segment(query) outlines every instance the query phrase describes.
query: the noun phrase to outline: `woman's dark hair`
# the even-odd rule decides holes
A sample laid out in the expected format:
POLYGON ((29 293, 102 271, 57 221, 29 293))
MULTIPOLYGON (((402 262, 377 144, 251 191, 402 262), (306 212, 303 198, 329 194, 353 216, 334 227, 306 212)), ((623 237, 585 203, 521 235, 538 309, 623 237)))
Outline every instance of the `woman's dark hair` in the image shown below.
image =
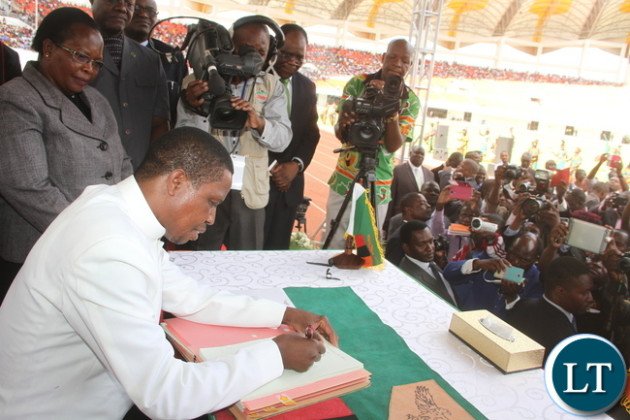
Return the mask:
POLYGON ((72 25, 79 24, 92 28, 98 31, 98 28, 94 20, 86 13, 78 8, 66 7, 62 7, 51 12, 43 19, 37 30, 32 43, 32 49, 39 53, 43 53, 43 40, 49 39, 56 44, 61 44, 72 36, 72 25))

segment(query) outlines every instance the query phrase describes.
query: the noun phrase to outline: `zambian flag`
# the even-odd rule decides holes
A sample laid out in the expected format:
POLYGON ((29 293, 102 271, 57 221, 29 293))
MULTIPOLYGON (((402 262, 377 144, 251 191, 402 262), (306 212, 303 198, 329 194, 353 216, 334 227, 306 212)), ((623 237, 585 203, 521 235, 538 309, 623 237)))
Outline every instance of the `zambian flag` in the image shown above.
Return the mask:
POLYGON ((366 191, 360 184, 355 183, 353 190, 350 215, 348 228, 345 234, 353 236, 358 256, 362 257, 364 261, 363 267, 374 267, 383 264, 384 258, 382 249, 380 243, 378 230, 376 224, 374 212, 366 191))

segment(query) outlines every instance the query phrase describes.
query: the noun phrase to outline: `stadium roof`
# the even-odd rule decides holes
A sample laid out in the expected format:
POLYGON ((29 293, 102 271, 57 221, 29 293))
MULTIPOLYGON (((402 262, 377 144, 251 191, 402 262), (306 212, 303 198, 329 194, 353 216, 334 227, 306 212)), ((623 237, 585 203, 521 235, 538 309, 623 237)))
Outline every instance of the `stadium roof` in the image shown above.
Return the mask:
MULTIPOLYGON (((453 48, 473 43, 504 39, 509 43, 532 51, 539 47, 548 49, 569 45, 579 45, 587 41, 595 46, 619 49, 630 43, 630 0, 443 0, 439 39, 441 44, 453 48)), ((222 10, 238 8, 256 13, 264 13, 281 22, 294 21, 304 25, 323 24, 338 26, 367 39, 383 39, 395 36, 408 36, 415 0, 183 0, 198 11, 213 13, 222 10)))

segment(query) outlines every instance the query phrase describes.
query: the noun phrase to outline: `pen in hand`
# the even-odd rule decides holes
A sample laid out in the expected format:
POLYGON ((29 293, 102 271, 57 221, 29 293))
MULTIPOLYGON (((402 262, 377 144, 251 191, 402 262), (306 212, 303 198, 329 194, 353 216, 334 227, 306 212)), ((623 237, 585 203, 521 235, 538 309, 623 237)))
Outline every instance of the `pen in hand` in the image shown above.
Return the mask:
POLYGON ((312 324, 308 324, 305 330, 305 335, 307 339, 312 339, 314 336, 315 330, 312 324))

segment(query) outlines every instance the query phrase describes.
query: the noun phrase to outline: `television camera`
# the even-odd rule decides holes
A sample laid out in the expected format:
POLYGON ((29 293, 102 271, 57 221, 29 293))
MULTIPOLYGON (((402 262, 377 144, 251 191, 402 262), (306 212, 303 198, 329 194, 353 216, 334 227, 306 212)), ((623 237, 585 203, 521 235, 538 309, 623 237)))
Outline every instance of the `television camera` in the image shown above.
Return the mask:
POLYGON ((346 112, 354 112, 359 120, 350 126, 346 135, 346 140, 358 149, 361 153, 370 152, 374 153, 378 147, 378 142, 384 134, 385 126, 384 119, 392 116, 400 110, 400 98, 401 94, 402 78, 395 76, 390 76, 385 81, 383 89, 379 89, 373 86, 367 86, 361 96, 348 98, 342 105, 342 110, 346 112))

